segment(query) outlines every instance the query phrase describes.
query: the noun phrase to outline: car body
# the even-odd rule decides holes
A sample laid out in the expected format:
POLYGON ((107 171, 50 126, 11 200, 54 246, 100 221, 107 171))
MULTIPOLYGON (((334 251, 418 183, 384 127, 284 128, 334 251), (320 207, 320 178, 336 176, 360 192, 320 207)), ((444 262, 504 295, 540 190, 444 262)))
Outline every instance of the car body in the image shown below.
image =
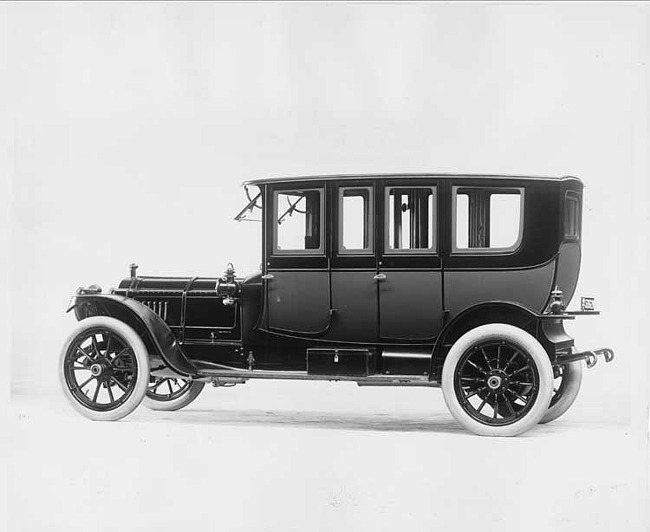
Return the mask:
POLYGON ((261 179, 244 183, 249 202, 235 219, 256 219, 262 228, 262 269, 246 277, 238 277, 231 264, 221 278, 138 276, 136 264, 115 290, 105 294, 96 286, 78 290, 72 307, 80 323, 64 346, 61 362, 63 388, 79 410, 93 419, 116 419, 144 398, 155 409, 178 409, 208 381, 215 385, 234 385, 253 379, 343 380, 374 386, 441 386, 452 415, 470 431, 488 435, 514 435, 563 414, 572 404, 580 385, 582 359, 592 366, 601 354, 609 362, 614 356, 609 348, 578 351, 562 323, 579 315, 596 315, 590 298, 584 298, 581 311, 566 311, 575 291, 580 267, 583 184, 579 178, 487 175, 393 174, 319 176, 261 179), (129 354, 127 368, 116 368, 112 362, 117 354, 106 345, 112 335, 129 354), (98 401, 113 388, 127 396, 116 415, 110 401, 98 401), (68 369, 73 365, 77 373, 90 372, 89 394, 68 369), (91 334, 84 332, 84 322, 91 317, 97 321, 91 334), (111 329, 118 322, 131 329, 132 335, 111 329), (140 355, 128 338, 141 339, 140 355), (148 390, 141 394, 142 380, 147 380, 148 390))

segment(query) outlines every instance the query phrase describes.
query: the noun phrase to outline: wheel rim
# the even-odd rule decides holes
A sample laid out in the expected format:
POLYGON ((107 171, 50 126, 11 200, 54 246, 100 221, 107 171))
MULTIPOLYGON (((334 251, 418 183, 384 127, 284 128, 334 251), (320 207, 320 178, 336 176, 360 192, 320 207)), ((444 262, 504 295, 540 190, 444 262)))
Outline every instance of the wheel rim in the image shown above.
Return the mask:
POLYGON ((190 380, 167 377, 151 377, 149 386, 146 393, 146 396, 157 401, 170 401, 182 396, 189 391, 192 381, 190 380))
POLYGON ((100 412, 113 410, 124 404, 134 391, 137 382, 138 368, 134 352, 127 341, 116 332, 105 328, 93 328, 81 332, 71 343, 64 360, 65 381, 69 391, 77 401, 89 409, 100 412))
POLYGON ((459 403, 468 415, 483 424, 494 426, 510 425, 520 420, 530 411, 538 396, 540 379, 537 367, 533 357, 515 345, 505 341, 494 341, 474 345, 463 354, 458 363, 454 378, 454 390, 459 403))

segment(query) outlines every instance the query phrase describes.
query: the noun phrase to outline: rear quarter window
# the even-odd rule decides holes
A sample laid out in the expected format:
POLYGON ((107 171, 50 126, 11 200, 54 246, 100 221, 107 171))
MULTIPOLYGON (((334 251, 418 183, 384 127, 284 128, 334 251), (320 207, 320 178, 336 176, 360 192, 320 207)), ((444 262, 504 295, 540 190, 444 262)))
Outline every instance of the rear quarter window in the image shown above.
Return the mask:
POLYGON ((564 238, 569 239, 578 240, 580 237, 581 227, 581 205, 579 193, 574 191, 567 191, 565 196, 564 209, 564 219, 563 223, 564 231, 564 238))
POLYGON ((520 188, 458 187, 454 187, 453 210, 454 230, 453 251, 460 253, 469 252, 489 253, 512 252, 520 246, 523 232, 524 189, 520 188))

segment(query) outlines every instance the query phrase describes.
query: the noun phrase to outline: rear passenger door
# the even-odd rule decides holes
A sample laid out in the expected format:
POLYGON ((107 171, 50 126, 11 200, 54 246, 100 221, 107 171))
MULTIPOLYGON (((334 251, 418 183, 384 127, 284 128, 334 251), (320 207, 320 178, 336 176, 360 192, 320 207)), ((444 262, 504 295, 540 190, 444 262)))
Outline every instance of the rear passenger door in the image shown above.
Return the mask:
POLYGON ((401 180, 386 181, 381 192, 381 206, 384 220, 381 237, 381 253, 379 257, 377 282, 379 305, 379 334, 382 341, 424 342, 433 340, 439 334, 443 321, 442 288, 442 274, 439 250, 438 231, 440 214, 439 187, 435 180, 401 180))

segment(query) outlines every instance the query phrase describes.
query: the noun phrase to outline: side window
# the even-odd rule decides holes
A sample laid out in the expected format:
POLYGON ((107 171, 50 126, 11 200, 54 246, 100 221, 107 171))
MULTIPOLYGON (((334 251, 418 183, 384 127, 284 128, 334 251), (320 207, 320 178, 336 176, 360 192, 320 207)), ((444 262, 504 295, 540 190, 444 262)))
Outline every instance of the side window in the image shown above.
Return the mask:
POLYGON ((385 248, 387 252, 410 252, 435 251, 436 242, 435 233, 437 229, 434 222, 436 210, 436 198, 435 187, 389 187, 386 191, 386 207, 385 211, 386 225, 385 233, 386 237, 385 248))
POLYGON ((373 224, 372 201, 372 191, 370 187, 358 187, 354 188, 339 188, 339 253, 345 254, 349 253, 356 254, 365 252, 370 254, 373 249, 372 228, 373 224))
POLYGON ((580 205, 580 198, 578 193, 574 191, 567 191, 565 198, 564 217, 564 234, 565 238, 578 239, 580 238, 580 224, 581 220, 580 205))
POLYGON ((454 251, 478 250, 495 251, 508 251, 516 249, 520 244, 523 228, 523 189, 492 189, 468 187, 454 187, 454 224, 455 229, 454 242, 454 251))
POLYGON ((323 251, 322 227, 323 223, 322 216, 322 190, 302 190, 280 191, 274 193, 274 249, 276 253, 290 252, 319 253, 323 251))

